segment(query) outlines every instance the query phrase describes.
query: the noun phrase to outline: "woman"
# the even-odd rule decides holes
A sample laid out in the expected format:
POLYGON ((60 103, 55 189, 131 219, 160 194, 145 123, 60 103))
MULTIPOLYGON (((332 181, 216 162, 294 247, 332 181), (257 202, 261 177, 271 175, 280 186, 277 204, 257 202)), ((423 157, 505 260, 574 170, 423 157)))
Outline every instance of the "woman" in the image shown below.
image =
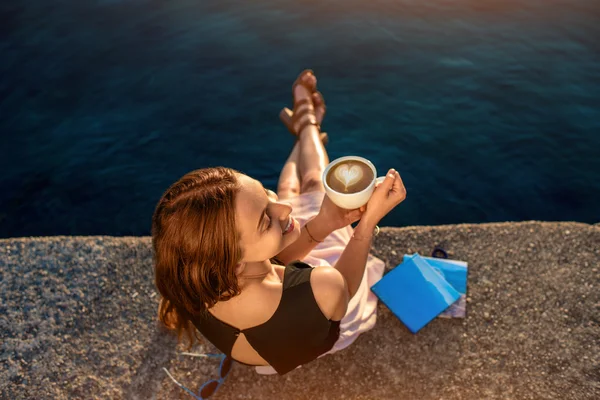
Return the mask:
POLYGON ((291 123, 298 138, 280 176, 277 194, 263 187, 260 182, 235 170, 221 167, 196 170, 185 175, 165 192, 154 211, 152 227, 156 285, 160 293, 159 320, 167 327, 176 331, 179 340, 184 332, 193 346, 195 328, 221 351, 240 363, 255 366, 258 373, 286 373, 325 354, 337 351, 351 344, 360 333, 372 328, 375 322, 376 299, 369 289, 383 274, 384 262, 368 254, 374 229, 383 216, 405 199, 406 192, 398 172, 390 168, 385 180, 377 187, 366 206, 356 210, 344 210, 334 205, 325 194, 321 176, 329 160, 320 138, 319 128, 325 111, 322 95, 316 91, 316 79, 311 70, 301 72, 293 87, 294 108, 291 123), (350 225, 359 220, 354 230, 350 225))

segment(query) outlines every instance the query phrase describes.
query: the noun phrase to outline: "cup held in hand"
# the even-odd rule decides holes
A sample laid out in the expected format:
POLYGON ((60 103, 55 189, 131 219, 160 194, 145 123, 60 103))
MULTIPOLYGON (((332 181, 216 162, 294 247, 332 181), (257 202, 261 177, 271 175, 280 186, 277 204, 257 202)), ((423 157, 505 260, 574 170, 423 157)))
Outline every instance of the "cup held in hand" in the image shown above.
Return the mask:
POLYGON ((368 160, 362 157, 356 156, 346 156, 334 160, 325 168, 322 178, 326 193, 333 203, 342 208, 347 209, 356 209, 361 207, 368 202, 376 186, 383 182, 385 176, 376 178, 377 174, 375 166, 368 160))

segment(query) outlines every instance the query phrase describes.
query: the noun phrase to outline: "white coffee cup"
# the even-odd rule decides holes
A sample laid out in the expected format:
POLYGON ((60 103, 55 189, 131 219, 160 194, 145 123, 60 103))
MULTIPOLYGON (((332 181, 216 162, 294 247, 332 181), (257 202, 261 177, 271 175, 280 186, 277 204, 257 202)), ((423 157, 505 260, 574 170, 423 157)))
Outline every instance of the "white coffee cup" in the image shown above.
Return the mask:
POLYGON ((382 183, 386 176, 375 178, 377 175, 376 167, 368 160, 362 157, 356 156, 345 156, 336 159, 330 162, 325 169, 322 176, 322 181, 327 195, 333 203, 342 208, 347 209, 356 209, 366 204, 369 200, 377 184, 382 183), (373 172, 373 179, 367 187, 361 191, 354 193, 341 193, 333 190, 327 183, 326 178, 329 171, 339 163, 347 160, 357 160, 363 162, 371 168, 373 172))

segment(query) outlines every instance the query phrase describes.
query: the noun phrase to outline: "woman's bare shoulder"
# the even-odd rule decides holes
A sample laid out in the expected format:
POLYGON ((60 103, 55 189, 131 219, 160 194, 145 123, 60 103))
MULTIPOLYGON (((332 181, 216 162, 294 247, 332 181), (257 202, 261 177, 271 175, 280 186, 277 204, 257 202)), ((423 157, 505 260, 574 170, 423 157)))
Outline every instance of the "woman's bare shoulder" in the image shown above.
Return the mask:
POLYGON ((346 312, 349 300, 347 285, 345 280, 341 273, 336 269, 328 266, 322 267, 315 267, 311 273, 310 282, 316 302, 324 315, 329 319, 334 320, 341 320, 346 312))

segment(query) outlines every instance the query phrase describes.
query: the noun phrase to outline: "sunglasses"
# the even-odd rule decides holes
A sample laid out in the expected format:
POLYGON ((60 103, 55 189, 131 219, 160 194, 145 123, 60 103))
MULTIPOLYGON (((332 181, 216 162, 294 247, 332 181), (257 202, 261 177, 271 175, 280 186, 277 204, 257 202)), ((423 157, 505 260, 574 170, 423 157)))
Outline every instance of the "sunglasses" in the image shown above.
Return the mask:
POLYGON ((215 393, 219 387, 223 384, 225 378, 230 371, 233 363, 232 359, 224 354, 199 354, 182 352, 181 354, 199 357, 212 357, 221 359, 219 370, 219 379, 213 379, 206 382, 200 387, 198 396, 197 395, 173 378, 166 368, 163 368, 170 378, 180 387, 186 391, 197 400, 205 400, 215 393))

